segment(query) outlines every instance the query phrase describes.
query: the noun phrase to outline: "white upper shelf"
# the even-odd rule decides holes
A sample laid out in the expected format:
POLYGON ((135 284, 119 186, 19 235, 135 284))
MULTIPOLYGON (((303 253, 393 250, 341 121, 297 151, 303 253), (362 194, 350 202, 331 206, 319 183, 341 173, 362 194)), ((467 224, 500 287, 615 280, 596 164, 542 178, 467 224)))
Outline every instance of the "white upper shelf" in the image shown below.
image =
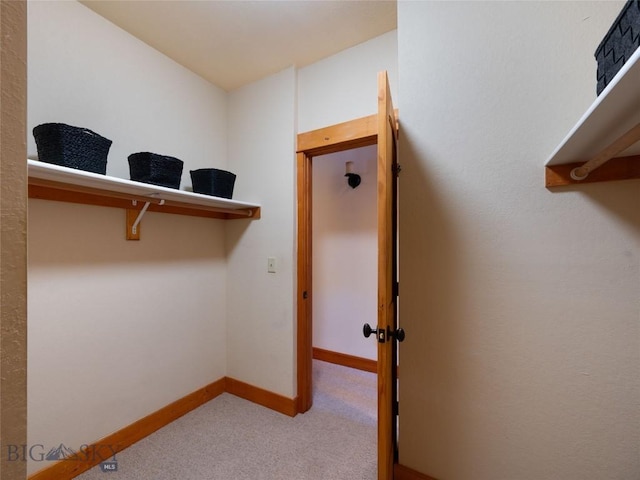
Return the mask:
POLYGON ((135 197, 149 198, 151 200, 164 200, 168 202, 191 205, 195 208, 201 207, 210 208, 218 208, 222 210, 254 211, 260 207, 259 205, 218 197, 206 195, 133 181, 60 166, 33 160, 28 160, 28 174, 30 179, 35 179, 82 187, 107 192, 114 192, 135 197))
MULTIPOLYGON (((594 102, 549 158, 546 165, 561 165, 576 162, 587 161, 598 153, 640 122, 640 48, 634 53, 594 102)), ((640 143, 637 143, 617 156, 640 155, 640 143)))

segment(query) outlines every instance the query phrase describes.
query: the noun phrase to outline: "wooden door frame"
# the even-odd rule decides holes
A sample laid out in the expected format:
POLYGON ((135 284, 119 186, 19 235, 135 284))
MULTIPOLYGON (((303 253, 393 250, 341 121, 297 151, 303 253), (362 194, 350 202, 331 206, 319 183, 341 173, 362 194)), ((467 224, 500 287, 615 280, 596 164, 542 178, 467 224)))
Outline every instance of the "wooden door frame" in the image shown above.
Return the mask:
POLYGON ((297 298, 297 413, 303 413, 309 410, 312 404, 312 200, 312 161, 314 157, 377 144, 378 138, 378 123, 377 114, 299 134, 297 138, 297 298))

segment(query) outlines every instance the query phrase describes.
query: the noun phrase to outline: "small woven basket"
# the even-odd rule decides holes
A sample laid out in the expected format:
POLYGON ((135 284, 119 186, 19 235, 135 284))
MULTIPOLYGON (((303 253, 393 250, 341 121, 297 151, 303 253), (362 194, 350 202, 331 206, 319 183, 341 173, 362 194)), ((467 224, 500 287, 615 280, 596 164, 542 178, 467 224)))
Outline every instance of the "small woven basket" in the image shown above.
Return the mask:
POLYGON ((100 174, 106 174, 107 157, 112 141, 88 129, 73 126, 62 123, 46 123, 36 126, 33 130, 39 160, 44 162, 100 174))
POLYGON ((128 160, 130 169, 130 180, 167 187, 177 189, 179 188, 183 167, 183 161, 173 157, 147 152, 138 152, 128 156, 128 160))
POLYGON ((230 172, 213 168, 207 168, 190 171, 192 181, 193 191, 197 193, 231 199, 232 197, 236 175, 230 172))
POLYGON ((627 0, 618 16, 596 50, 595 55, 597 62, 597 94, 599 95, 606 87, 626 62, 640 46, 640 0, 627 0))

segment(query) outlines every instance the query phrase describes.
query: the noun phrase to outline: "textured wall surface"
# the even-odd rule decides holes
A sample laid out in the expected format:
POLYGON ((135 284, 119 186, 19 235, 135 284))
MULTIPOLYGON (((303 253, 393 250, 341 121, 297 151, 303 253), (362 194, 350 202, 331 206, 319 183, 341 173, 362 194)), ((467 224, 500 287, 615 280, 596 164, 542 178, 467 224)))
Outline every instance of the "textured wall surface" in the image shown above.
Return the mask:
POLYGON ((400 350, 400 462, 442 480, 542 480, 625 479, 640 478, 640 185, 637 180, 586 185, 552 191, 544 189, 544 163, 552 151, 596 97, 596 65, 592 54, 623 4, 616 2, 399 2, 400 135, 400 273, 401 283, 400 310, 407 337, 400 350))
POLYGON ((0 248, 0 437, 3 446, 0 461, 0 480, 21 480, 25 478, 26 464, 6 454, 8 445, 21 445, 26 443, 27 427, 27 354, 26 350, 27 294, 27 226, 26 169, 24 161, 26 154, 26 41, 26 3, 1 1, 0 6, 0 248))

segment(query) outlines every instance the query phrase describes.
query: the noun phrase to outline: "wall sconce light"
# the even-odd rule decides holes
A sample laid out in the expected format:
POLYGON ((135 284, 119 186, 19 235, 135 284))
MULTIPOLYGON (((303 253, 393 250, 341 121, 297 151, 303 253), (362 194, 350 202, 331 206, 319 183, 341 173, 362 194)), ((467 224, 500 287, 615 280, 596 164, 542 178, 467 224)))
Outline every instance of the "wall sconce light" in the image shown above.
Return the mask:
POLYGON ((353 188, 355 189, 361 183, 361 179, 360 175, 353 173, 353 162, 351 161, 347 161, 346 164, 346 171, 345 176, 348 177, 348 185, 353 188))

